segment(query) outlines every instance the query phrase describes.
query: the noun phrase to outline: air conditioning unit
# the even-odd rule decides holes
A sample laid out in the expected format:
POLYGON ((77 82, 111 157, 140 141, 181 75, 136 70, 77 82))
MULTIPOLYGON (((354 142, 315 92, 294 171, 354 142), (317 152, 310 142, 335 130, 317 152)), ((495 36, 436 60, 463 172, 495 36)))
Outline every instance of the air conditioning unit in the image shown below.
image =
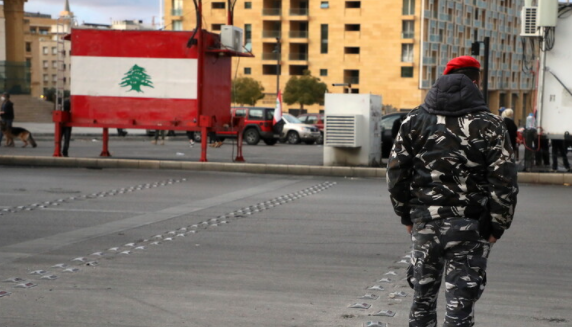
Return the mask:
POLYGON ((357 148, 361 147, 360 133, 363 133, 362 115, 326 115, 325 124, 325 129, 324 146, 335 147, 344 147, 357 148))
POLYGON ((521 31, 520 36, 527 37, 537 37, 541 36, 541 31, 537 25, 537 19, 538 7, 528 6, 530 7, 523 7, 521 13, 521 31))
POLYGON ((242 52, 243 44, 243 29, 230 25, 223 25, 221 28, 221 48, 231 50, 238 52, 242 52))

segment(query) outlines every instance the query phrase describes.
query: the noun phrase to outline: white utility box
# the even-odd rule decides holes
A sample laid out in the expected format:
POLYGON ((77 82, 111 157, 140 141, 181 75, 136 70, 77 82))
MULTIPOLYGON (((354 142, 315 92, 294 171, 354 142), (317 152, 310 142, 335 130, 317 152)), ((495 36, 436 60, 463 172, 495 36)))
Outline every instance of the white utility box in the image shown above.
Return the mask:
POLYGON ((338 94, 326 93, 325 98, 324 143, 324 166, 367 166, 378 167, 381 162, 381 132, 380 125, 382 104, 381 96, 368 94, 338 94))

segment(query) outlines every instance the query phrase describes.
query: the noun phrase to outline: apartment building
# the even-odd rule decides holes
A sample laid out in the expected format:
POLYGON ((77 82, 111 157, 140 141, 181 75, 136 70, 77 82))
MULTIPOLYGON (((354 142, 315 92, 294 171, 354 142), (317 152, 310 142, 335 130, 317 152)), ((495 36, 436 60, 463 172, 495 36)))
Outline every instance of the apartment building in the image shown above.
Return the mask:
MULTIPOLYGON (((330 92, 370 93, 381 95, 387 111, 413 109, 422 102, 429 88, 442 73, 448 60, 452 57, 471 54, 471 44, 476 40, 481 41, 486 37, 490 37, 489 103, 493 111, 502 106, 515 108, 519 118, 530 106, 534 75, 523 72, 523 54, 519 36, 519 15, 523 0, 360 0, 254 0, 236 2, 234 9, 234 25, 244 29, 244 47, 254 54, 256 58, 241 58, 234 61, 236 74, 260 80, 268 93, 259 105, 274 105, 277 82, 282 90, 289 78, 308 70, 327 84, 330 92), (331 86, 346 83, 345 87, 331 86)), ((196 15, 193 0, 165 0, 165 26, 171 30, 191 30, 195 28, 196 15)), ((227 0, 203 0, 203 27, 215 33, 227 22, 227 0)), ((311 113, 324 109, 319 105, 307 108, 311 113)), ((296 113, 297 105, 286 106, 296 113)), ((484 50, 477 59, 484 61, 484 50)))

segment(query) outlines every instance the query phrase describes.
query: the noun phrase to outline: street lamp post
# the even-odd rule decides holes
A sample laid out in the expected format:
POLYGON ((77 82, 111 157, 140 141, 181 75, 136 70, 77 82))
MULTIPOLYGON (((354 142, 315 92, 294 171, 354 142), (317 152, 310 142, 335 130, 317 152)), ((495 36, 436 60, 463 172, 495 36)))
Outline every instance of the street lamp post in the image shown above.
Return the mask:
POLYGON ((488 87, 489 71, 489 67, 490 37, 484 37, 484 41, 477 41, 477 32, 475 29, 475 42, 472 43, 471 52, 472 55, 480 55, 480 44, 483 43, 484 45, 484 56, 483 75, 483 79, 482 83, 483 87, 483 94, 485 102, 488 106, 488 87))
POLYGON ((281 71, 280 67, 281 53, 281 45, 280 41, 281 41, 280 37, 277 37, 276 40, 277 41, 276 48, 277 59, 276 68, 277 83, 276 84, 276 95, 278 96, 279 91, 280 87, 280 75, 281 71))

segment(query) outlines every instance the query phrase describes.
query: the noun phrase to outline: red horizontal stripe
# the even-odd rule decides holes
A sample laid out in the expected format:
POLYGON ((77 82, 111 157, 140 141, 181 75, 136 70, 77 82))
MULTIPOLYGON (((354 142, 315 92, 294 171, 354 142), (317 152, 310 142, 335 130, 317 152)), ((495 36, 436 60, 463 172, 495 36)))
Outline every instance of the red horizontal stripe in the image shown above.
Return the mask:
POLYGON ((122 57, 159 58, 197 58, 197 47, 187 48, 187 43, 193 32, 185 31, 136 31, 114 30, 73 29, 71 36, 73 56, 89 56, 122 57))
POLYGON ((198 121, 197 100, 179 99, 140 98, 118 97, 105 97, 71 96, 71 121, 73 124, 90 125, 130 125, 136 128, 140 126, 187 126, 191 127, 198 126, 198 121))

